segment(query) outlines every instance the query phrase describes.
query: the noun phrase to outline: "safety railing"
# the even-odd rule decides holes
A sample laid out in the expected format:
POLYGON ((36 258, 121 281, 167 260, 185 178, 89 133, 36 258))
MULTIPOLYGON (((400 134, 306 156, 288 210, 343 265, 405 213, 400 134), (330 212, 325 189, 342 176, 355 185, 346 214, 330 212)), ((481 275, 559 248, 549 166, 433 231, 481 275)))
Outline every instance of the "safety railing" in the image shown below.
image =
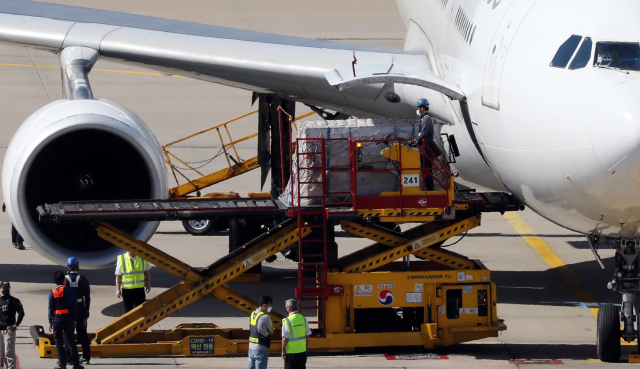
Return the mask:
MULTIPOLYGON (((167 164, 176 182, 177 186, 170 189, 168 194, 169 198, 182 197, 238 175, 260 167, 257 156, 246 159, 241 159, 237 145, 258 136, 258 133, 251 134, 242 138, 233 140, 229 125, 257 113, 258 109, 217 125, 164 145, 162 149, 167 164), (188 161, 175 154, 176 145, 209 132, 214 133, 214 143, 213 148, 218 148, 217 152, 210 157, 196 161, 188 161), (212 173, 206 174, 203 168, 222 156, 226 159, 226 164, 220 169, 212 173)), ((296 118, 301 119, 316 113, 312 112, 296 118)))
POLYGON ((426 145, 419 145, 412 139, 371 139, 321 138, 296 138, 291 164, 293 172, 289 189, 292 208, 297 211, 306 206, 319 206, 323 207, 338 206, 349 206, 354 209, 411 208, 447 208, 452 202, 453 175, 450 168, 447 150, 440 156, 435 155, 432 149, 426 145), (419 150, 420 161, 412 166, 403 165, 403 150, 419 150), (386 148, 397 151, 394 156, 397 160, 385 157, 380 153, 386 148), (368 151, 368 162, 362 163, 363 151, 368 151), (416 187, 418 192, 406 190, 409 186, 416 187), (429 182, 434 184, 433 188, 426 188, 429 182), (406 183, 407 180, 419 182, 415 183, 406 183), (391 181, 397 181, 394 185, 391 181))
POLYGON ((177 186, 169 190, 169 198, 183 196, 247 171, 259 167, 257 163, 257 157, 247 160, 242 160, 239 155, 236 145, 257 136, 258 132, 236 140, 235 141, 232 137, 228 126, 232 123, 257 113, 258 109, 220 124, 190 135, 162 146, 163 153, 167 163, 176 182, 177 186), (170 148, 175 148, 175 145, 209 132, 215 133, 214 138, 218 151, 211 157, 203 160, 190 162, 177 156, 170 148), (228 165, 221 170, 208 174, 201 173, 202 168, 211 163, 220 156, 224 156, 228 165), (198 178, 190 178, 185 172, 192 172, 198 175, 198 178), (183 178, 186 183, 181 184, 178 175, 183 178), (185 167, 180 167, 173 161, 176 161, 185 167))

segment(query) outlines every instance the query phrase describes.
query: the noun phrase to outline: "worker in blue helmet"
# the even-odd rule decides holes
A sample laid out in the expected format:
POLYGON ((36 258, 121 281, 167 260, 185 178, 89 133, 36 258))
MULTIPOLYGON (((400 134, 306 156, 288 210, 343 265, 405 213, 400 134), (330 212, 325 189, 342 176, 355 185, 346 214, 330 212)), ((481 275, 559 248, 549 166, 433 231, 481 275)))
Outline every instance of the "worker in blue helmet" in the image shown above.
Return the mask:
POLYGON ((75 257, 69 257, 67 261, 68 272, 65 278, 65 285, 73 289, 76 293, 78 305, 77 321, 76 330, 79 342, 82 346, 82 356, 79 362, 89 364, 91 356, 90 343, 87 331, 87 321, 89 317, 89 311, 91 299, 90 296, 90 284, 87 278, 79 274, 79 260, 75 257))
MULTIPOLYGON (((417 101, 417 109, 416 113, 421 117, 420 126, 420 133, 416 140, 418 145, 426 155, 421 157, 421 167, 426 168, 432 168, 435 166, 433 161, 435 156, 433 152, 428 148, 433 146, 432 144, 434 137, 434 129, 432 120, 428 113, 429 109, 429 103, 427 99, 422 98, 417 101)), ((434 182, 431 169, 423 171, 425 190, 428 191, 434 191, 434 182)))

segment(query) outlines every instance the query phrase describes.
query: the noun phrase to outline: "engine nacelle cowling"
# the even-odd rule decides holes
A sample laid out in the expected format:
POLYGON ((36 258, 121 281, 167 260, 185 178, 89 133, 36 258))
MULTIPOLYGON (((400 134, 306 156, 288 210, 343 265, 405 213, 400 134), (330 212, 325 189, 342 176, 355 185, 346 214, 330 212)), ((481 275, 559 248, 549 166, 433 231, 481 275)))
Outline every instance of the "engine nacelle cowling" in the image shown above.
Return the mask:
MULTIPOLYGON (((115 264, 116 256, 124 251, 98 237, 96 230, 89 223, 45 224, 38 221, 37 206, 62 201, 107 200, 167 198, 167 180, 161 148, 155 137, 143 121, 132 112, 119 104, 106 100, 58 100, 44 106, 29 117, 20 127, 9 144, 5 158, 2 176, 3 193, 8 212, 17 230, 34 249, 53 262, 64 265, 68 257, 75 256, 79 258, 83 268, 100 268, 115 264)), ((159 222, 116 222, 111 223, 145 242, 153 235, 158 226, 159 222)))

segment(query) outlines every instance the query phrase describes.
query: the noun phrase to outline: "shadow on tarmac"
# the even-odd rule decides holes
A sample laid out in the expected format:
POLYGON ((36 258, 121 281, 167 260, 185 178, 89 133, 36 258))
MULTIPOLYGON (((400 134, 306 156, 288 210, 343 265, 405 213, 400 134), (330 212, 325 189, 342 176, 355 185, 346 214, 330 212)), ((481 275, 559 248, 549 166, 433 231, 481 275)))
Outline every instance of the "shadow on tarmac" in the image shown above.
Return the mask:
MULTIPOLYGON (((520 238, 524 236, 516 233, 515 234, 507 233, 483 233, 477 232, 479 233, 469 233, 464 237, 482 237, 493 238, 498 237, 498 238, 502 237, 507 238, 520 238)), ((535 234, 535 237, 548 238, 585 238, 585 235, 576 233, 572 233, 570 234, 535 234)))
MULTIPOLYGON (((263 279, 261 283, 251 282, 230 282, 227 285, 244 295, 257 301, 260 295, 267 293, 273 298, 273 309, 281 314, 286 315, 285 307, 285 301, 294 297, 294 292, 297 285, 297 270, 286 270, 270 268, 265 266, 263 269, 263 279)), ((210 295, 207 295, 174 313, 171 317, 196 318, 194 317, 213 318, 211 322, 216 323, 214 318, 225 318, 232 317, 245 318, 248 316, 243 312, 225 303, 210 295)), ((117 317, 121 316, 124 312, 124 308, 123 304, 120 300, 102 310, 102 314, 106 316, 117 317)), ((307 315, 311 316, 311 311, 307 315)))
MULTIPOLYGON (((264 265, 262 282, 231 282, 227 285, 244 295, 258 301, 260 295, 267 293, 274 299, 273 309, 281 313, 285 312, 284 306, 286 300, 294 297, 294 292, 297 285, 297 270, 275 268, 264 265)), ((47 295, 53 285, 53 273, 58 270, 67 270, 63 267, 52 265, 24 265, 0 264, 1 280, 7 279, 12 282, 45 284, 45 286, 35 286, 26 290, 22 288, 14 288, 14 294, 19 297, 20 293, 24 292, 47 295)), ((244 313, 209 295, 176 312, 173 317, 247 317, 244 313)), ((118 317, 124 313, 124 308, 121 300, 115 297, 115 284, 114 267, 95 270, 80 270, 80 274, 88 278, 92 286, 114 286, 113 291, 108 294, 113 296, 113 304, 105 308, 102 312, 105 316, 118 317)), ((151 274, 152 293, 154 288, 171 288, 182 280, 156 267, 150 270, 151 274)))
MULTIPOLYGON (((0 272, 1 270, 0 280, 7 280, 11 282, 36 283, 53 284, 53 273, 58 270, 66 272, 67 268, 62 266, 50 265, 26 265, 0 264, 0 272)), ((91 270, 80 269, 80 274, 88 279, 92 286, 115 286, 115 266, 107 268, 91 270)), ((150 269, 152 287, 169 288, 182 281, 158 267, 154 267, 150 269)), ((268 264, 263 266, 264 270, 263 281, 267 282, 282 279, 290 279, 295 280, 297 277, 297 270, 291 269, 282 269, 269 267, 268 264)))
MULTIPOLYGON (((584 306, 576 295, 561 278, 559 273, 553 269, 542 271, 492 271, 493 280, 498 287, 498 303, 505 304, 547 305, 560 306, 584 306)), ((571 264, 567 266, 584 286, 593 293, 599 303, 614 303, 618 304, 622 301, 620 294, 607 289, 607 282, 612 279, 614 267, 614 257, 602 259, 605 269, 601 269, 596 260, 571 264)))
MULTIPOLYGON (((493 280, 498 287, 498 300, 500 304, 512 304, 586 307, 560 277, 559 273, 552 269, 541 271, 492 271, 493 280)), ((263 266, 262 283, 248 282, 229 282, 230 287, 255 300, 263 293, 269 293, 274 299, 274 309, 283 313, 285 299, 292 298, 297 282, 297 270, 270 267, 268 264, 263 266)), ((612 278, 613 268, 613 257, 603 259, 606 269, 601 269, 595 260, 586 262, 571 264, 567 266, 595 296, 598 303, 620 303, 620 294, 612 292, 606 288, 607 282, 612 278)), ((52 275, 57 270, 64 270, 64 267, 49 265, 22 265, 0 264, 3 276, 10 276, 10 281, 15 282, 48 284, 29 291, 37 293, 42 289, 42 293, 46 293, 52 281, 52 275)), ((177 312, 174 316, 183 317, 245 317, 245 314, 211 296, 206 297, 177 312)), ((115 286, 114 267, 97 270, 81 270, 81 274, 87 277, 92 285, 115 286)), ((151 269, 152 288, 169 288, 179 283, 179 279, 156 267, 151 269)), ((103 315, 116 317, 121 315, 123 311, 122 302, 114 297, 114 303, 103 310, 103 315)))
POLYGON ((567 241, 567 243, 571 246, 576 249, 586 250, 590 250, 590 246, 588 242, 585 240, 581 241, 567 241))

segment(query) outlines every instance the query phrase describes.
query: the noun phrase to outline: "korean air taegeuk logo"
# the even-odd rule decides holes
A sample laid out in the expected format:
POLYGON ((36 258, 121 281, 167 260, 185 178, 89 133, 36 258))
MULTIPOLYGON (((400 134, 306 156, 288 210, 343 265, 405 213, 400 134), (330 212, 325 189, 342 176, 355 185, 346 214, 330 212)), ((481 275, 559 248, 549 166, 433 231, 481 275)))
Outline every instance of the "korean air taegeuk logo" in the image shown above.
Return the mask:
POLYGON ((394 301, 394 294, 391 290, 387 289, 384 289, 379 292, 378 299, 381 305, 387 306, 393 303, 394 301))

